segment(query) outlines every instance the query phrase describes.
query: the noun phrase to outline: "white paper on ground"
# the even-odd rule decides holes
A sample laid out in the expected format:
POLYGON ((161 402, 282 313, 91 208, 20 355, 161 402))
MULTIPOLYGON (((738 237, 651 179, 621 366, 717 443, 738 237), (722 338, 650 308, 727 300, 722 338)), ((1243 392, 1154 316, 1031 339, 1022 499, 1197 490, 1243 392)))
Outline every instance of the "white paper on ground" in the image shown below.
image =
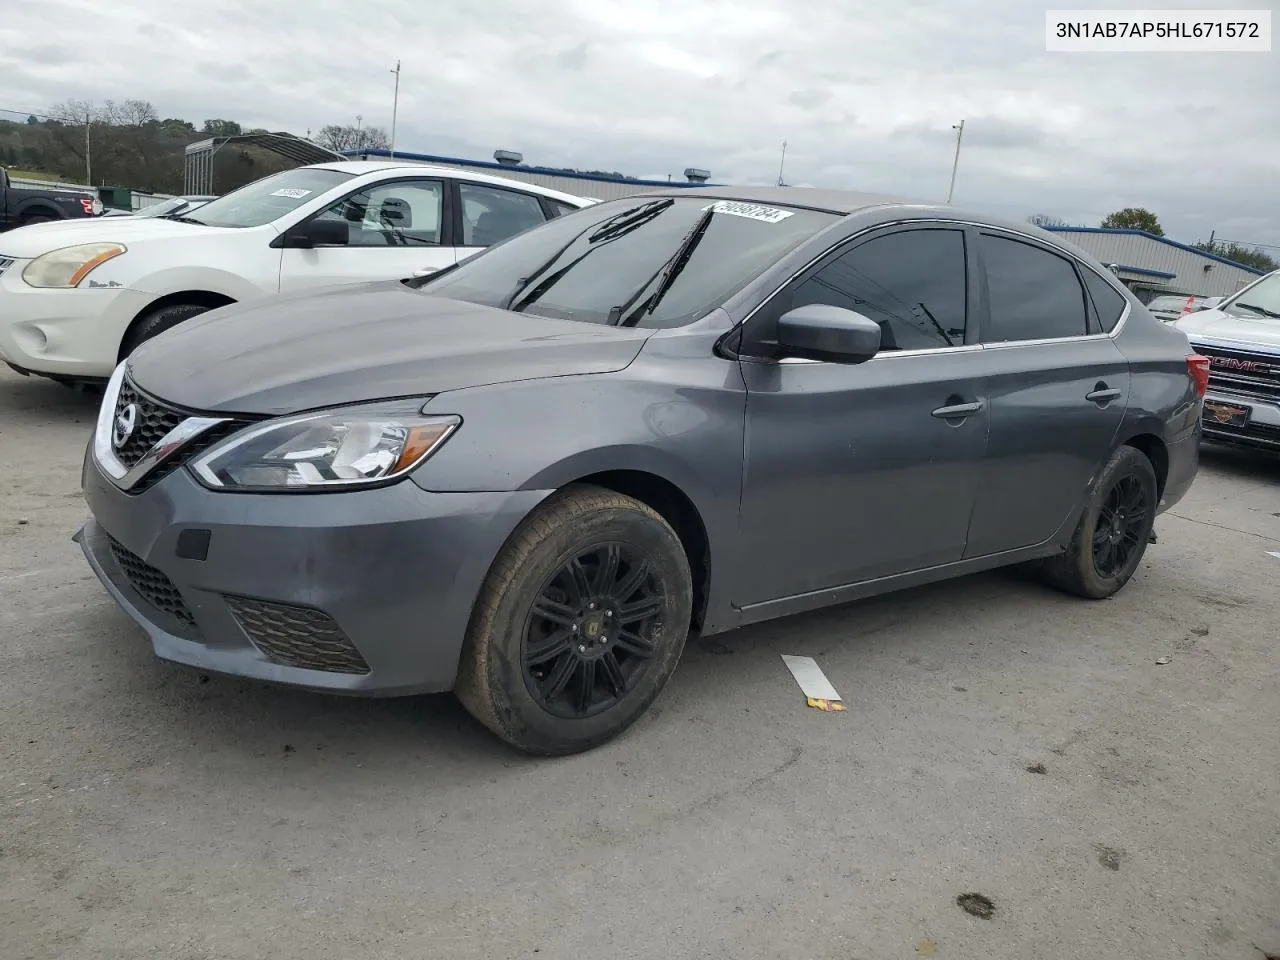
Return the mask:
POLYGON ((831 700, 841 700, 840 696, 812 657, 785 655, 781 655, 784 662, 807 698, 831 700))

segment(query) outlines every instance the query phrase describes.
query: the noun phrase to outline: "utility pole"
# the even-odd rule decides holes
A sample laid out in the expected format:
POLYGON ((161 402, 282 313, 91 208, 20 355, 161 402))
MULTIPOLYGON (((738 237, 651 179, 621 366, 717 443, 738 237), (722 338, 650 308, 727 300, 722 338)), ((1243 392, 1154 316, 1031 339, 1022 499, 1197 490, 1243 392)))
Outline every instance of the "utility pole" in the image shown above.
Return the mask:
POLYGON ((86 112, 85 139, 86 185, 92 186, 90 148, 91 113, 87 108, 86 112))
POLYGON ((785 158, 787 147, 787 142, 785 139, 782 143, 781 157, 779 171, 777 179, 777 186, 785 186, 783 174, 785 163, 785 158))
POLYGON ((393 100, 393 112, 391 128, 389 156, 393 159, 395 148, 398 105, 398 91, 401 67, 401 61, 397 60, 395 68, 391 71, 395 76, 393 100))
POLYGON ((953 125, 951 128, 957 131, 955 155, 954 159, 950 185, 947 200, 949 206, 952 202, 957 171, 964 126, 965 121, 962 119, 958 125, 953 125))

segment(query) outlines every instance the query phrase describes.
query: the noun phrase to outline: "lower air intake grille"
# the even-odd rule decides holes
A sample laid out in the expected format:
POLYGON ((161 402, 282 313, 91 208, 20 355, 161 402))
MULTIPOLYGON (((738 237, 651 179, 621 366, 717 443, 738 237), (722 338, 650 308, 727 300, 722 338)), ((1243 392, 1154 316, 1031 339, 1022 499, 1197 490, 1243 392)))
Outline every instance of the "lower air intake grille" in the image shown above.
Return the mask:
POLYGON ((287 666, 338 673, 365 674, 370 672, 369 666, 331 617, 316 609, 228 595, 224 597, 235 618, 257 648, 271 661, 287 666))
POLYGON ((110 538, 109 545, 114 560, 132 587, 145 601, 158 610, 174 618, 189 627, 195 627, 195 622, 180 593, 164 573, 148 564, 116 541, 110 538))

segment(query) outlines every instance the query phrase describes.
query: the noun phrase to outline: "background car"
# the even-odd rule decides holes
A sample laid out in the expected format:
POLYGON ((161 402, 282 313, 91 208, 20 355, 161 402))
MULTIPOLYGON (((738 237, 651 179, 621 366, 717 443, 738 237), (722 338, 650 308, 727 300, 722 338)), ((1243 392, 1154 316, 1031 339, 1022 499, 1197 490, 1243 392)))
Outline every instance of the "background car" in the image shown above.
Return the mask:
POLYGON ((691 628, 704 635, 864 596, 1013 563, 1038 561, 1047 582, 1085 598, 1112 596, 1140 564, 1156 514, 1180 500, 1195 476, 1206 365, 1178 331, 1156 321, 1097 262, 1046 232, 937 206, 819 190, 703 188, 601 203, 514 237, 436 276, 233 306, 150 341, 112 374, 83 469, 83 487, 93 518, 78 535, 91 567, 165 658, 213 670, 318 689, 377 695, 454 690, 477 719, 521 750, 554 754, 587 749, 617 735, 645 711, 672 674, 691 628))
POLYGON ((1266 275, 1210 309, 1183 316, 1176 324, 1199 353, 1209 358, 1210 370, 1204 409, 1204 436, 1209 440, 1280 451, 1280 270, 1266 275))
POLYGON ((41 374, 66 382, 107 379, 117 362, 152 336, 210 309, 277 293, 408 276, 421 269, 439 270, 532 226, 589 204, 583 199, 531 184, 447 168, 392 162, 343 161, 303 167, 269 176, 175 217, 103 217, 56 231, 25 227, 0 235, 0 358, 20 372, 41 374))
POLYGON ((1165 322, 1172 322, 1177 320, 1185 313, 1195 312, 1207 308, 1210 298, 1193 296, 1173 295, 1162 295, 1151 300, 1147 305, 1147 309, 1159 319, 1165 322))

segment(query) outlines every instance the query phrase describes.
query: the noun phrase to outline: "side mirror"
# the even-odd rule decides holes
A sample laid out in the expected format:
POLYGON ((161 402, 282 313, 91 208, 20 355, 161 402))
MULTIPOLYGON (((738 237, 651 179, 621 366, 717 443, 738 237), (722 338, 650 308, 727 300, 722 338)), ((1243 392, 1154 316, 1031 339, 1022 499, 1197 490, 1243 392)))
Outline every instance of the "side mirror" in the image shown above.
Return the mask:
POLYGON ((784 356, 849 364, 861 363, 874 357, 880 349, 882 335, 880 326, 869 318, 855 311, 823 304, 813 304, 791 309, 778 319, 778 343, 784 356))
POLYGON ((306 249, 321 246, 346 246, 350 241, 350 227, 346 221, 327 219, 312 219, 288 229, 280 239, 280 246, 285 248, 306 249))

